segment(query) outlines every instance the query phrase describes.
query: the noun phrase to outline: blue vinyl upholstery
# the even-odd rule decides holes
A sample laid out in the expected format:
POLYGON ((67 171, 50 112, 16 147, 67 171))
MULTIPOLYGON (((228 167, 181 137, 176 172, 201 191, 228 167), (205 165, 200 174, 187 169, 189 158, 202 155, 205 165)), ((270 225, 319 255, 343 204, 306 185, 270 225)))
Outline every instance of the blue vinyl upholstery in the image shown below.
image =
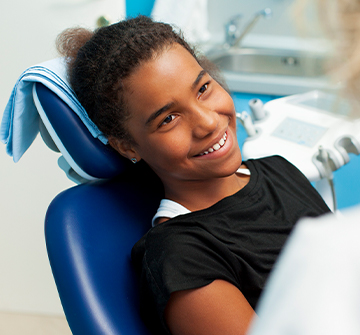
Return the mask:
POLYGON ((138 309, 137 281, 131 265, 130 254, 132 246, 150 227, 152 218, 161 197, 159 192, 149 192, 149 188, 139 184, 138 178, 133 174, 128 173, 112 180, 90 182, 69 189, 58 195, 49 206, 46 217, 45 231, 48 256, 66 317, 74 335, 90 335, 95 334, 118 335, 129 334, 136 335, 149 334, 141 320, 138 309))
POLYGON ((80 119, 54 92, 40 83, 34 83, 36 94, 42 108, 45 112, 48 120, 54 132, 51 136, 56 136, 65 148, 67 152, 62 154, 66 157, 67 153, 71 157, 79 168, 87 174, 95 178, 111 178, 126 170, 131 163, 124 159, 109 146, 104 144, 100 141, 92 136, 80 119))

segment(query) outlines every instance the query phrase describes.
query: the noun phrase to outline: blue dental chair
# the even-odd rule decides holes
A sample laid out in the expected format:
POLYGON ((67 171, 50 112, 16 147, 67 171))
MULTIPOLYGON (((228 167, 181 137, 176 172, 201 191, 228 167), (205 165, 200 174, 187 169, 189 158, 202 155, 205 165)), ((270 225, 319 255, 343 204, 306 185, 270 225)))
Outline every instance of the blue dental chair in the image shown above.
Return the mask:
POLYGON ((151 219, 162 197, 162 188, 158 179, 144 163, 131 164, 98 140, 93 138, 80 120, 60 98, 41 83, 35 83, 33 89, 33 97, 41 118, 41 133, 44 140, 52 149, 61 151, 64 158, 62 164, 68 163, 67 174, 80 184, 61 193, 53 200, 48 209, 45 221, 45 233, 48 256, 62 305, 73 335, 87 334, 122 335, 144 335, 150 333, 143 323, 139 314, 137 278, 133 271, 130 258, 131 248, 151 226, 151 219))

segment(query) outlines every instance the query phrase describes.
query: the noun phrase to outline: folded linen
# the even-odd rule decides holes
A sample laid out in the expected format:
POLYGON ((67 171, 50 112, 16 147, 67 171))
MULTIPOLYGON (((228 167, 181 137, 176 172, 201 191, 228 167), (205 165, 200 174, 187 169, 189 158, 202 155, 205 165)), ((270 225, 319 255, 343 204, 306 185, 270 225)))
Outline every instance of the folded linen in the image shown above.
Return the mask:
POLYGON ((93 136, 106 144, 107 140, 103 134, 90 119, 82 106, 77 99, 67 80, 66 66, 64 58, 57 58, 34 66, 30 67, 23 72, 17 81, 13 89, 3 115, 0 131, 0 139, 6 146, 6 153, 13 157, 14 162, 18 161, 33 142, 39 132, 39 115, 33 101, 32 92, 33 84, 39 82, 45 85, 61 98, 80 118, 93 136))

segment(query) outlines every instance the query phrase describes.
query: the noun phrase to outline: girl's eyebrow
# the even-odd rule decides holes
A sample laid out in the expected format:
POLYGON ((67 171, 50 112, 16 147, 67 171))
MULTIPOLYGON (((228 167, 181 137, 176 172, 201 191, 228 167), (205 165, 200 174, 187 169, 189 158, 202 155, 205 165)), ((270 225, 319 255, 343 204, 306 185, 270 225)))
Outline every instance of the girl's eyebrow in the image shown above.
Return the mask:
POLYGON ((146 125, 148 126, 149 125, 157 118, 162 114, 167 112, 174 104, 174 102, 172 102, 167 104, 157 111, 151 114, 149 118, 147 120, 145 124, 146 125))
POLYGON ((204 76, 205 75, 207 74, 207 71, 203 70, 201 70, 198 76, 192 85, 192 89, 195 89, 199 83, 200 81, 204 76))
MULTIPOLYGON (((147 120, 145 124, 147 126, 151 124, 154 120, 162 114, 168 111, 174 104, 174 102, 170 102, 172 103, 169 103, 164 106, 157 111, 151 114, 149 118, 147 120)), ((201 80, 207 73, 207 71, 203 70, 201 70, 197 77, 191 86, 192 90, 194 90, 197 86, 201 80)))

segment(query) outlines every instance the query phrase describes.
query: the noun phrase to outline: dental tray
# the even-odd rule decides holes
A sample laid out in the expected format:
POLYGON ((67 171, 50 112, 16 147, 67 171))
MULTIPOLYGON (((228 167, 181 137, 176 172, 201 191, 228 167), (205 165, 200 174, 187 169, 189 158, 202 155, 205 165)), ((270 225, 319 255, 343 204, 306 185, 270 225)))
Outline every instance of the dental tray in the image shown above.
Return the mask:
POLYGON ((242 149, 243 159, 256 158, 272 155, 281 155, 301 170, 311 182, 325 177, 326 173, 323 162, 319 157, 319 148, 324 149, 328 156, 330 168, 334 171, 350 161, 350 153, 359 155, 360 151, 360 119, 354 119, 350 117, 350 103, 332 94, 319 91, 313 91, 302 94, 294 95, 270 101, 263 106, 262 119, 254 121, 255 134, 247 138, 242 149))

